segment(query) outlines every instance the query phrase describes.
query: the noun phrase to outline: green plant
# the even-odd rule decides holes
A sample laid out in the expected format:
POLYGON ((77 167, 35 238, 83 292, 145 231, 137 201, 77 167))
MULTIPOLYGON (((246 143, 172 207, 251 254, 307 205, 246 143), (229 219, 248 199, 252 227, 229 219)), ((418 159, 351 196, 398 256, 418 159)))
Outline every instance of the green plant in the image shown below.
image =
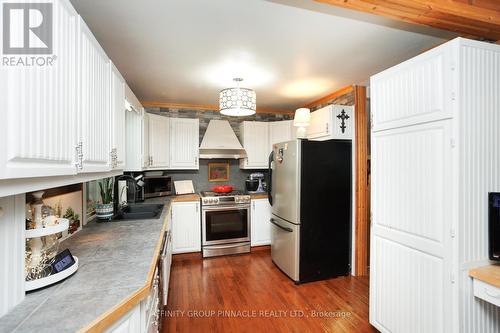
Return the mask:
POLYGON ((112 203, 113 197, 112 199, 113 184, 113 180, 110 176, 110 178, 106 178, 99 182, 100 191, 101 199, 102 204, 108 204, 112 203))

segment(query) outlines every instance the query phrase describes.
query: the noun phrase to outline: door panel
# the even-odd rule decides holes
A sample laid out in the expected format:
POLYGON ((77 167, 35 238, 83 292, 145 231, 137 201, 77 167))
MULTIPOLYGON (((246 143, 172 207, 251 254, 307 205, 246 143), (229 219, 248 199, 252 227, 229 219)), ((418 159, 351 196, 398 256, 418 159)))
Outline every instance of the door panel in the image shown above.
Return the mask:
POLYGON ((372 134, 372 210, 370 286, 370 322, 382 332, 443 332, 449 325, 445 323, 451 319, 451 294, 452 290, 451 275, 451 207, 452 199, 450 194, 452 172, 451 157, 451 120, 446 120, 378 132, 372 134))
POLYGON ((194 252, 201 251, 201 226, 200 219, 199 202, 180 202, 172 204, 172 227, 173 249, 173 253, 194 252))
POLYGON ((273 262, 286 274, 295 281, 299 281, 299 248, 300 226, 288 222, 273 215, 272 218, 274 223, 271 223, 271 253, 273 262))
POLYGON ((83 164, 82 172, 100 172, 110 170, 111 142, 111 136, 110 77, 110 62, 107 56, 83 20, 80 17, 80 47, 79 52, 81 68, 80 73, 79 101, 81 122, 80 131, 80 141, 82 142, 83 164))
POLYGON ((0 122, 0 179, 65 175, 75 174, 75 152, 78 108, 76 99, 77 83, 77 70, 78 15, 69 3, 58 1, 53 3, 53 53, 56 58, 50 65, 37 68, 20 66, 0 66, 0 86, 2 93, 0 104, 2 118, 0 122))
POLYGON ((271 240, 271 225, 270 221, 271 215, 271 207, 267 199, 258 199, 252 200, 251 227, 251 231, 252 235, 251 240, 251 245, 254 246, 266 245, 270 244, 271 240))
POLYGON ((300 223, 299 213, 300 193, 300 140, 294 140, 286 143, 277 145, 274 156, 272 183, 272 195, 273 199, 272 214, 296 224, 300 223), (282 156, 282 160, 280 163, 280 156, 282 156))
POLYGON ((169 166, 170 145, 169 140, 169 134, 170 128, 169 124, 170 118, 152 114, 148 114, 149 120, 148 119, 149 129, 149 157, 150 159, 149 168, 168 168, 169 166))
POLYGON ((170 169, 198 169, 199 139, 199 120, 197 119, 171 118, 170 123, 170 136, 171 150, 170 169))
POLYGON ((112 132, 113 133, 112 140, 112 149, 114 149, 115 162, 112 161, 112 167, 115 169, 123 169, 125 160, 125 87, 125 83, 118 69, 111 63, 111 100, 112 132))

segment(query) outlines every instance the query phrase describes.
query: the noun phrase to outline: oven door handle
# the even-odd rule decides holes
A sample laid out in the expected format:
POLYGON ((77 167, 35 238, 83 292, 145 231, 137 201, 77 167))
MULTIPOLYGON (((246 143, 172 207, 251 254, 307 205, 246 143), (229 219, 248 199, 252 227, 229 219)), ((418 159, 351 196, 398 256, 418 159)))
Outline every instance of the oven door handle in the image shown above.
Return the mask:
POLYGON ((292 229, 288 227, 284 227, 279 224, 275 222, 276 220, 272 218, 270 220, 271 223, 285 231, 289 232, 293 232, 293 229, 292 229))
POLYGON ((202 210, 207 211, 222 211, 233 210, 250 209, 250 206, 248 205, 234 205, 228 206, 230 205, 225 205, 223 206, 212 206, 208 207, 206 206, 202 206, 202 210))

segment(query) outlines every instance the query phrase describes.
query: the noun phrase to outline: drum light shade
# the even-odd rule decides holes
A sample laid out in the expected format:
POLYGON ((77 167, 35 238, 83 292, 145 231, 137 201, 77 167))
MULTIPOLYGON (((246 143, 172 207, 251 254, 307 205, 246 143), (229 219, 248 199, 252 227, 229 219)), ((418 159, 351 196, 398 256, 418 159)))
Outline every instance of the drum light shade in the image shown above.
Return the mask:
POLYGON ((219 101, 220 113, 224 115, 231 116, 248 116, 252 115, 256 113, 256 94, 254 90, 246 88, 239 87, 239 83, 243 80, 239 78, 235 78, 234 81, 237 82, 237 87, 232 88, 228 88, 220 91, 219 97, 219 101))

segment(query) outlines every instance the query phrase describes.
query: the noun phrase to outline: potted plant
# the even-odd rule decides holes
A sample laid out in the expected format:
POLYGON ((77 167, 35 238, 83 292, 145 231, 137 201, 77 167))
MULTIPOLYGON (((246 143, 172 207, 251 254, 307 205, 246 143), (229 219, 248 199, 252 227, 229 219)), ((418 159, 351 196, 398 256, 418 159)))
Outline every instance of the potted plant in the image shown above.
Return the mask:
POLYGON ((96 215, 98 219, 103 220, 109 220, 113 217, 113 178, 106 178, 99 183, 101 202, 96 204, 96 215))

